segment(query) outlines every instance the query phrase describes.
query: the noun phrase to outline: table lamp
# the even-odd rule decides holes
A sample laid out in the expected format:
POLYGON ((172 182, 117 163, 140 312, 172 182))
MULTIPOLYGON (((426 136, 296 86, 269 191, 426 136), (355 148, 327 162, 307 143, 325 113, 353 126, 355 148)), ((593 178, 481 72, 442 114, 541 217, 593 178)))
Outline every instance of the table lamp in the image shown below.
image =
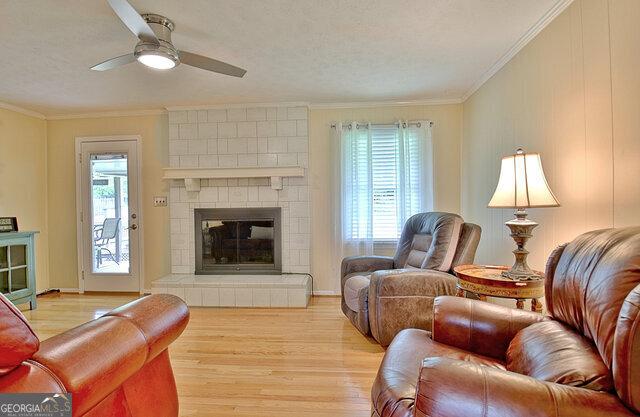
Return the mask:
POLYGON ((527 218, 526 208, 549 207, 556 207, 560 205, 547 183, 542 167, 540 155, 536 153, 526 153, 519 147, 515 154, 502 158, 501 169, 497 187, 487 207, 496 208, 515 208, 515 218, 505 223, 511 232, 510 236, 515 240, 517 247, 513 252, 515 256, 515 262, 511 269, 502 273, 504 277, 516 280, 523 280, 538 279, 539 277, 527 264, 527 257, 529 253, 525 248, 526 241, 532 236, 532 230, 539 224, 527 218))

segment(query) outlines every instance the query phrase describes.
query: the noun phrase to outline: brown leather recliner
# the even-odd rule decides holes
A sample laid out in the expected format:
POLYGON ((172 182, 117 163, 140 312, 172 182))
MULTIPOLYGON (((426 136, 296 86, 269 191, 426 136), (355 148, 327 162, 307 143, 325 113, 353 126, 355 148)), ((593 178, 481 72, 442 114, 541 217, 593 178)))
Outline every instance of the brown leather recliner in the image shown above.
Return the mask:
POLYGON ((72 393, 73 416, 87 416, 174 417, 178 415, 178 401, 176 387, 167 348, 184 330, 189 320, 189 311, 184 302, 175 296, 163 294, 145 297, 113 310, 99 318, 44 341, 40 342, 24 317, 6 298, 0 295, 0 393, 72 393))
POLYGON ((455 266, 473 263, 481 232, 480 226, 465 222, 458 214, 432 212, 417 214, 409 218, 404 226, 394 257, 376 256, 358 256, 345 258, 342 262, 341 277, 342 311, 360 332, 366 335, 370 334, 383 346, 387 346, 398 332, 407 328, 431 329, 433 300, 438 295, 455 295, 456 280, 451 271, 455 266))
POLYGON ((640 227, 589 231, 551 253, 546 270, 546 300, 549 316, 462 298, 440 297, 435 300, 433 333, 412 329, 399 333, 387 350, 372 389, 372 415, 378 417, 424 416, 437 417, 511 417, 524 416, 557 417, 640 416, 640 227))

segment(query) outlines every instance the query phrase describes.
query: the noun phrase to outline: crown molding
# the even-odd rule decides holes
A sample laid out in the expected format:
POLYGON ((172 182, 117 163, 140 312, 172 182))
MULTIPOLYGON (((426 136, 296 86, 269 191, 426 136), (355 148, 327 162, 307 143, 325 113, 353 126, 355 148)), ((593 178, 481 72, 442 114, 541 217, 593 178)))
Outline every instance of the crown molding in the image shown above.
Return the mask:
POLYGON ((248 102, 246 103, 214 104, 210 105, 168 106, 164 108, 168 111, 178 111, 201 110, 225 109, 234 108, 256 108, 279 107, 308 107, 310 106, 308 102, 272 102, 254 103, 248 102))
POLYGON ((99 118, 124 117, 145 116, 166 114, 166 110, 162 109, 148 109, 144 110, 133 110, 115 111, 93 112, 70 114, 63 114, 46 116, 46 120, 59 120, 78 119, 99 118))
POLYGON ((328 109, 351 108, 391 107, 412 106, 438 105, 459 104, 463 102, 461 98, 449 98, 445 99, 433 99, 411 100, 400 100, 378 101, 347 102, 325 103, 311 103, 309 107, 311 109, 328 109))
POLYGON ((463 96, 461 99, 463 103, 470 97, 491 78, 498 72, 519 52, 559 15, 574 1, 572 0, 558 0, 551 9, 548 10, 516 43, 488 70, 481 76, 463 96))
POLYGON ((0 102, 0 108, 22 114, 28 116, 34 117, 42 120, 46 120, 46 116, 38 112, 3 102, 0 102))

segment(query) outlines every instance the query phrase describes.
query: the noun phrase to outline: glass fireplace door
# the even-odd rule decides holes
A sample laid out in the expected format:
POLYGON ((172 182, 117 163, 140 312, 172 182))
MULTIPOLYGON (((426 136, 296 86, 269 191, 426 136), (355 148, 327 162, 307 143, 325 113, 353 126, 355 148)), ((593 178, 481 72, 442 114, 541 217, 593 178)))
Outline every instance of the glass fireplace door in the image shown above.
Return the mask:
POLYGON ((201 209, 195 211, 196 237, 196 273, 208 274, 227 273, 277 273, 281 272, 280 251, 280 226, 279 209, 274 209, 201 209), (276 210, 278 215, 273 215, 276 210))

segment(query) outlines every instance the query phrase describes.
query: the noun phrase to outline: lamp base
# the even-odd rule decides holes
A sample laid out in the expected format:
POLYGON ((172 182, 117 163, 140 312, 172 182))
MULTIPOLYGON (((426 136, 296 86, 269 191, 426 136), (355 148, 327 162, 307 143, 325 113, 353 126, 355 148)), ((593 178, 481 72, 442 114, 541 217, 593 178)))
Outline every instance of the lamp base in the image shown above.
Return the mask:
POLYGON ((538 226, 538 223, 527 219, 527 212, 523 209, 518 209, 515 213, 516 218, 505 223, 511 232, 510 236, 514 239, 517 247, 513 252, 515 256, 515 262, 510 270, 502 272, 502 276, 514 280, 531 280, 541 278, 527 265, 527 257, 529 253, 525 248, 525 244, 532 235, 533 229, 538 226))

